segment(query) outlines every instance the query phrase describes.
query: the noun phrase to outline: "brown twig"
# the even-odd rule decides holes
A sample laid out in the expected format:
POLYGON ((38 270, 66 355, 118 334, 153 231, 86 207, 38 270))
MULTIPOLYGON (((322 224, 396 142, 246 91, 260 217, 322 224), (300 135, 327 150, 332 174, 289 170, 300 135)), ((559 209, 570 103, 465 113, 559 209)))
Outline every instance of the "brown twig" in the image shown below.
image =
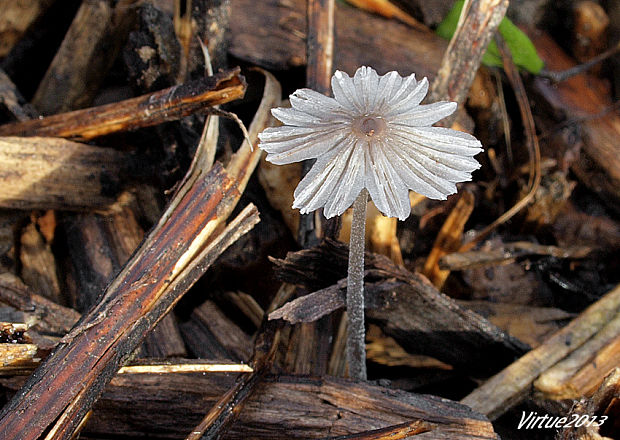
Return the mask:
POLYGON ((77 140, 87 140, 117 132, 130 130, 159 124, 177 119, 206 109, 210 107, 237 99, 243 96, 246 86, 245 81, 237 68, 232 70, 149 94, 119 102, 38 119, 7 124, 0 126, 0 136, 45 136, 71 138, 77 140))
POLYGON ((529 190, 527 194, 512 207, 493 222, 482 230, 476 236, 459 248, 459 252, 471 250, 478 242, 485 238, 498 226, 506 222, 530 203, 534 197, 540 185, 541 179, 541 154, 533 118, 525 89, 517 68, 512 60, 509 50, 503 41, 498 36, 497 44, 501 54, 504 65, 504 69, 513 88, 518 102, 526 138, 526 144, 529 156, 529 190))
MULTIPOLYGON (((431 86, 428 101, 435 101, 444 100, 455 101, 460 104, 464 102, 487 47, 506 11, 508 6, 508 0, 467 0, 463 6, 459 23, 446 51, 436 77, 431 86)), ((449 127, 457 116, 453 113, 452 117, 446 118, 441 121, 440 125, 449 127)))

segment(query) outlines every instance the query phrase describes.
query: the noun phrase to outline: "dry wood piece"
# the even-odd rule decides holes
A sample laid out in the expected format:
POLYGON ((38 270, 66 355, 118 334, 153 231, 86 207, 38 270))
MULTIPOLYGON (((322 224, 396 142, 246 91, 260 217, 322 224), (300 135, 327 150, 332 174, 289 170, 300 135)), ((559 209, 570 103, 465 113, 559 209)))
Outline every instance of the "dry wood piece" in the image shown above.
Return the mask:
POLYGON ((461 402, 485 414, 493 419, 505 412, 529 393, 532 383, 543 373, 558 362, 596 336, 620 311, 620 286, 618 286, 588 308, 566 326, 554 334, 541 345, 495 375, 463 399, 461 402))
POLYGON ((119 259, 111 237, 115 230, 130 222, 135 224, 135 220, 129 212, 125 216, 115 215, 105 215, 81 213, 74 215, 65 215, 60 222, 61 235, 67 237, 67 252, 68 260, 66 264, 65 282, 71 306, 83 313, 96 303, 99 296, 111 279, 122 267, 133 249, 123 259, 119 259))
MULTIPOLYGON (((536 78, 534 82, 535 90, 560 118, 570 118, 566 122, 571 124, 571 132, 580 134, 581 151, 578 159, 569 164, 579 179, 606 201, 610 208, 618 210, 620 198, 620 145, 617 141, 620 137, 620 116, 614 108, 604 84, 597 78, 587 74, 580 74, 555 85, 544 78, 536 78)), ((540 32, 530 32, 530 36, 536 47, 538 53, 545 62, 547 69, 553 71, 563 71, 576 65, 547 34, 540 32)), ((564 151, 571 148, 575 141, 568 144, 561 131, 553 130, 549 141, 553 142, 555 151, 564 151)))
POLYGON ((247 209, 204 249, 205 242, 232 209, 239 196, 235 183, 220 166, 215 166, 209 173, 195 181, 190 188, 179 194, 165 215, 130 261, 106 290, 101 300, 62 341, 60 345, 31 378, 22 391, 5 407, 0 420, 0 429, 8 438, 35 439, 51 427, 57 438, 70 438, 91 405, 114 374, 141 340, 170 309, 211 263, 229 244, 249 229, 258 221, 256 211, 247 209))
MULTIPOLYGON (((267 439, 314 438, 352 434, 422 419, 432 425, 432 430, 424 438, 465 440, 497 438, 490 423, 482 416, 457 403, 427 395, 418 395, 371 385, 332 378, 288 377, 284 376, 261 383, 256 393, 250 396, 238 419, 226 433, 226 438, 234 439, 251 438, 267 439)), ((156 435, 160 438, 181 438, 193 428, 192 423, 201 419, 205 406, 211 406, 235 382, 234 375, 168 375, 165 381, 152 374, 116 376, 106 390, 102 398, 95 406, 93 414, 82 434, 86 436, 112 437, 117 436, 156 435), (169 401, 174 401, 176 405, 170 406, 169 401)))
POLYGON ((472 212, 474 207, 474 197, 472 193, 468 191, 464 191, 456 205, 450 213, 443 225, 427 258, 422 272, 440 291, 450 272, 438 266, 441 257, 448 253, 457 251, 461 245, 464 227, 472 212))
POLYGON ((238 69, 222 72, 206 78, 186 83, 156 92, 116 103, 55 115, 40 119, 15 123, 11 123, 0 126, 0 136, 16 135, 21 136, 47 136, 71 138, 78 140, 87 140, 103 135, 155 125, 174 120, 241 97, 245 93, 246 84, 238 69))
POLYGON ((28 285, 35 291, 59 304, 63 304, 65 301, 61 294, 60 283, 58 279, 56 263, 50 244, 46 242, 44 238, 37 228, 34 223, 30 223, 22 232, 21 238, 20 259, 22 267, 21 271, 21 275, 26 284, 28 285))
POLYGON ((60 226, 63 234, 67 237, 67 252, 70 262, 70 279, 68 283, 73 304, 76 309, 83 311, 91 307, 96 301, 99 294, 103 290, 114 274, 120 270, 142 239, 144 233, 138 224, 133 209, 118 203, 111 207, 111 214, 83 214, 65 215, 61 220, 60 226))
POLYGON ((195 357, 209 359, 226 359, 236 361, 249 361, 252 346, 250 336, 241 330, 236 324, 226 317, 213 301, 207 300, 193 311, 189 320, 181 324, 181 330, 188 348, 195 357))
POLYGON ((143 343, 143 353, 147 356, 155 358, 178 358, 187 356, 186 348, 176 319, 173 314, 168 314, 158 323, 151 333, 147 335, 143 343))
POLYGON ((10 273, 2 273, 0 276, 0 302, 1 302, 36 318, 37 323, 33 327, 39 332, 43 334, 59 336, 63 336, 68 333, 80 317, 79 313, 72 309, 61 306, 35 293, 18 278, 10 273))
POLYGON ((121 188, 121 179, 126 179, 135 168, 135 160, 127 154, 110 149, 91 146, 62 139, 36 137, 32 138, 5 137, 0 139, 0 184, 3 190, 0 196, 0 207, 20 209, 67 209, 104 208, 113 202, 113 196, 121 188))
MULTIPOLYGON (((428 102, 446 100, 463 103, 468 93, 485 51, 506 11, 509 3, 507 0, 470 0, 465 2, 457 28, 444 55, 436 78, 431 85, 428 102)), ((456 117, 454 113, 451 117, 445 118, 441 121, 440 126, 450 126, 456 117)))
MULTIPOLYGON (((422 31, 396 22, 372 15, 342 3, 337 3, 335 10, 335 21, 336 35, 334 51, 334 69, 340 69, 352 74, 362 64, 371 66, 381 73, 397 69, 402 74, 416 73, 417 77, 434 77, 441 62, 441 57, 447 43, 430 31, 422 31)), ((277 0, 262 1, 261 8, 256 9, 252 0, 232 0, 232 16, 236 18, 231 21, 231 45, 230 52, 236 57, 269 69, 281 70, 306 64, 306 46, 307 24, 303 13, 306 3, 302 0, 292 0, 284 2, 277 0)))
MULTIPOLYGON (((26 343, 0 343, 0 375, 11 375, 29 373, 37 363, 36 357, 38 349, 37 345, 26 343)), ((0 323, 1 328, 2 327, 6 327, 7 323, 0 323)), ((1 338, 4 339, 4 328, 3 329, 1 338)))
MULTIPOLYGON (((161 3, 156 5, 152 2, 142 2, 137 7, 136 13, 138 22, 135 29, 129 34, 127 42, 123 50, 123 59, 129 79, 129 83, 146 92, 151 92, 163 87, 173 85, 177 82, 180 64, 181 46, 175 34, 171 14, 163 13, 161 3)), ((170 2, 165 2, 171 6, 170 2)))
POLYGON ((232 304, 258 328, 260 327, 264 317, 264 310, 256 301, 252 296, 246 293, 238 291, 236 292, 229 291, 223 293, 223 297, 230 303, 232 304))
POLYGON ((32 103, 42 114, 46 115, 73 110, 89 105, 104 78, 115 59, 121 45, 124 41, 129 29, 128 10, 134 0, 122 0, 114 8, 108 0, 89 0, 82 3, 64 39, 33 98, 32 103))
POLYGON ((224 362, 217 362, 194 359, 167 359, 148 358, 144 359, 133 359, 130 364, 120 368, 117 374, 167 374, 190 373, 250 373, 254 371, 249 365, 236 363, 224 362))
POLYGON ((614 368, 620 364, 620 312, 606 324, 606 325, 585 343, 565 358, 543 373, 534 383, 535 389, 543 394, 546 399, 576 399, 586 396, 590 396, 600 385, 607 374, 614 368))
MULTIPOLYGON (((511 337, 480 316, 468 310, 461 308, 451 299, 437 291, 426 279, 392 263, 386 257, 366 253, 365 301, 367 306, 366 314, 369 321, 379 325, 386 335, 392 336, 408 352, 428 355, 477 375, 488 374, 509 363, 525 352, 528 347, 511 337)), ((284 281, 302 284, 311 289, 320 288, 327 284, 336 283, 314 293, 292 301, 270 315, 270 319, 283 318, 290 322, 312 321, 344 306, 346 279, 338 280, 346 274, 347 247, 336 242, 328 241, 318 247, 289 254, 286 260, 274 260, 277 266, 276 273, 284 281)))

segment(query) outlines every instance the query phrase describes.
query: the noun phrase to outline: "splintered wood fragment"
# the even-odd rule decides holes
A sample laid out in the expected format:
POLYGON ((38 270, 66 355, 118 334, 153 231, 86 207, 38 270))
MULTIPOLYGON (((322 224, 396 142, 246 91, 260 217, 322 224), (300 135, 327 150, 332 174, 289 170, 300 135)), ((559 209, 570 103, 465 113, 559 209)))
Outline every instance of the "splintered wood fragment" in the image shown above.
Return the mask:
MULTIPOLYGON (((399 367, 404 366, 414 368, 422 368, 433 369, 439 377, 443 372, 435 370, 443 370, 448 378, 453 367, 430 356, 409 354, 391 337, 385 335, 377 325, 373 324, 369 324, 366 336, 367 344, 367 359, 377 364, 393 367, 399 367)), ((418 381, 412 380, 409 384, 415 385, 407 389, 412 390, 418 384, 422 385, 428 382, 428 378, 421 376, 418 381)), ((400 388, 397 384, 395 387, 400 388)))
POLYGON ((25 313, 32 315, 37 319, 37 324, 33 327, 42 333, 61 336, 69 332, 81 316, 76 310, 61 306, 35 293, 18 278, 14 275, 6 272, 0 275, 0 301, 25 313))
POLYGON ((2 69, 0 69, 0 108, 12 116, 16 121, 25 121, 34 118, 38 116, 37 112, 25 99, 21 94, 15 85, 2 69))
POLYGON ((252 206, 247 208, 218 235, 212 236, 232 210, 239 197, 235 180, 229 177, 220 165, 215 165, 211 171, 176 195, 165 214, 130 260, 107 288, 98 304, 89 311, 63 340, 54 352, 31 377, 22 390, 5 407, 0 417, 0 430, 7 438, 36 439, 51 428, 57 439, 70 439, 78 425, 114 374, 126 361, 144 337, 196 281, 216 258, 234 241, 254 226, 258 220, 257 210, 252 206))
POLYGON ((61 294, 60 283, 57 274, 57 267, 55 258, 52 252, 50 244, 46 242, 44 238, 37 228, 34 223, 29 223, 21 233, 20 260, 22 266, 21 271, 21 275, 26 284, 30 286, 34 291, 38 292, 47 298, 59 304, 63 304, 65 300, 61 294))
POLYGON ((150 357, 168 358, 187 357, 187 351, 174 314, 166 314, 156 326, 151 333, 148 334, 143 343, 142 349, 144 354, 150 357))
POLYGON ((144 359, 135 359, 128 365, 121 367, 116 374, 167 374, 190 373, 251 373, 253 370, 249 365, 236 363, 224 362, 217 362, 205 360, 187 359, 176 359, 170 360, 150 358, 144 359))
POLYGON ((620 372, 620 368, 615 368, 604 380, 592 397, 587 400, 583 399, 575 403, 566 419, 577 421, 587 421, 583 423, 574 423, 559 430, 555 440, 609 440, 616 437, 620 431, 618 424, 618 415, 620 411, 620 372))
POLYGON ((89 140, 103 135, 155 125, 174 120, 205 110, 210 107, 237 99, 243 96, 246 86, 245 81, 237 68, 224 72, 220 72, 212 76, 189 82, 149 94, 119 102, 51 116, 34 120, 0 125, 0 136, 46 136, 70 138, 77 140, 89 140))
POLYGON ((551 368, 544 372, 534 383, 535 389, 543 394, 545 398, 558 400, 563 399, 576 399, 586 396, 590 396, 600 385, 607 374, 615 367, 620 364, 620 312, 585 343, 551 368))
POLYGON ((252 296, 246 293, 238 291, 236 292, 229 291, 222 294, 222 295, 232 304, 243 313, 243 315, 249 319, 257 328, 259 328, 264 318, 264 310, 252 296))
POLYGON ((251 354, 251 337, 242 330, 231 320, 227 317, 213 301, 208 300, 193 310, 189 320, 181 324, 181 330, 188 348, 194 356, 201 358, 210 358, 227 359, 235 361, 248 361, 251 354))
POLYGON ((438 263, 440 258, 444 255, 457 250, 461 246, 464 227, 472 212, 474 207, 474 194, 468 191, 464 191, 453 209, 448 216, 438 234, 432 249, 427 258, 422 272, 440 291, 449 274, 449 271, 439 267, 438 263))
MULTIPOLYGON (((414 29, 400 23, 370 14, 340 2, 336 2, 335 13, 335 26, 337 30, 333 68, 343 70, 352 75, 361 64, 371 66, 382 74, 395 69, 402 74, 416 73, 417 77, 434 77, 441 62, 441 57, 447 45, 445 41, 429 30, 414 29)), ((236 19, 231 21, 231 43, 230 52, 236 57, 269 69, 282 70, 306 65, 306 38, 308 31, 306 18, 302 12, 306 7, 306 0, 291 0, 284 3, 277 0, 267 0, 261 3, 261 9, 256 9, 252 0, 232 0, 232 15, 236 19)))
POLYGON ((583 312, 562 329, 555 333, 542 344, 519 359, 492 377, 460 401, 494 420, 517 403, 528 394, 534 381, 543 373, 597 335, 620 311, 620 286, 617 286, 583 312))
POLYGON ((514 242, 512 243, 505 243, 501 248, 487 251, 472 251, 453 253, 442 256, 439 260, 439 268, 446 270, 462 270, 480 267, 491 266, 513 261, 518 258, 530 256, 543 255, 553 256, 557 258, 576 259, 585 258, 592 252, 592 248, 587 246, 574 246, 562 247, 526 242, 514 242))
MULTIPOLYGON (((542 78, 534 78, 534 87, 536 91, 559 118, 564 119, 569 123, 573 132, 580 134, 581 148, 579 158, 569 165, 578 178, 605 201, 610 208, 617 210, 620 202, 620 134, 620 116, 609 95, 608 89, 600 79, 588 74, 581 74, 556 84, 542 78)), ((574 66, 575 62, 545 33, 538 31, 528 33, 547 69, 555 71, 565 70, 574 66)), ((560 146, 569 149, 575 143, 573 138, 568 145, 564 131, 554 129, 550 139, 556 150, 560 146)))
MULTIPOLYGON (((460 104, 464 102, 484 54, 500 23, 504 16, 509 4, 509 0, 467 0, 463 6, 460 19, 456 30, 443 57, 437 76, 431 85, 428 100, 430 102, 443 100, 454 101, 460 104)), ((449 127, 456 118, 456 113, 449 117, 443 119, 439 125, 449 127)))
POLYGON ((0 137, 0 184, 4 190, 0 193, 0 207, 29 210, 34 209, 57 209, 76 210, 106 207, 114 201, 113 197, 121 188, 123 180, 128 179, 136 164, 135 159, 126 153, 119 152, 112 149, 96 147, 62 139, 35 137, 31 138, 9 137, 0 137))
MULTIPOLYGON (((392 336, 407 352, 428 355, 477 375, 489 374, 510 363, 527 350, 527 346, 504 332, 476 313, 461 307, 453 300, 437 291, 425 278, 395 265, 384 256, 366 253, 365 297, 367 319, 381 328, 387 336, 392 336)), ((289 302, 277 311, 270 314, 270 318, 284 318, 293 322, 311 321, 344 306, 346 290, 346 271, 347 247, 332 241, 327 241, 317 247, 289 254, 285 260, 274 260, 277 276, 285 281, 298 283, 313 288, 329 285, 318 291, 289 302)))
MULTIPOLYGON (((175 358, 171 360, 154 358, 147 358, 143 359, 133 359, 129 364, 121 367, 116 374, 176 374, 237 373, 253 373, 252 367, 246 364, 234 363, 223 361, 218 361, 175 358)), ((30 375, 39 365, 41 360, 37 356, 41 348, 34 344, 0 344, 0 376, 30 375)))
MULTIPOLYGON (((252 438, 257 439, 324 438, 328 436, 352 434, 419 420, 431 422, 433 428, 431 438, 450 440, 496 440, 497 436, 487 418, 458 403, 428 395, 420 395, 373 385, 334 378, 316 378, 284 376, 278 378, 268 377, 248 399, 236 422, 227 429, 225 438, 236 439, 252 438)), ((84 435, 95 434, 101 437, 113 437, 132 436, 140 433, 167 439, 181 438, 192 429, 192 420, 201 419, 205 405, 214 405, 236 380, 232 375, 168 375, 165 380, 154 380, 153 374, 121 375, 115 377, 94 409, 92 417, 84 429, 84 435), (161 395, 170 396, 166 401, 161 400, 161 395), (169 400, 177 403, 170 408, 169 400)))
POLYGON ((13 343, 0 343, 0 375, 11 375, 25 371, 23 370, 30 371, 37 363, 36 356, 38 348, 35 344, 13 343))
POLYGON ((115 59, 129 31, 129 22, 127 18, 131 1, 123 0, 115 8, 108 0, 89 0, 81 4, 56 54, 42 80, 32 100, 33 104, 42 114, 46 115, 69 111, 89 105, 115 59))
POLYGON ((433 430, 434 425, 430 423, 419 420, 402 423, 397 425, 368 431, 362 433, 333 437, 326 437, 322 440, 395 440, 406 439, 422 433, 428 432, 433 430))

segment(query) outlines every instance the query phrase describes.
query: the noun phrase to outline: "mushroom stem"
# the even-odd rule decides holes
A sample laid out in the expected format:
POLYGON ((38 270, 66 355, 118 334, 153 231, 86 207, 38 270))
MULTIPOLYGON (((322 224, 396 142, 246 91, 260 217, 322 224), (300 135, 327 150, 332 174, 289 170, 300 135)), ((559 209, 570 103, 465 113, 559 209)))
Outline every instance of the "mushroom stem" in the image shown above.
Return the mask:
POLYGON ((366 209, 368 198, 368 192, 363 188, 353 205, 353 214, 350 237, 346 302, 347 316, 347 359, 350 379, 367 380, 365 343, 364 298, 364 258, 365 236, 366 209))

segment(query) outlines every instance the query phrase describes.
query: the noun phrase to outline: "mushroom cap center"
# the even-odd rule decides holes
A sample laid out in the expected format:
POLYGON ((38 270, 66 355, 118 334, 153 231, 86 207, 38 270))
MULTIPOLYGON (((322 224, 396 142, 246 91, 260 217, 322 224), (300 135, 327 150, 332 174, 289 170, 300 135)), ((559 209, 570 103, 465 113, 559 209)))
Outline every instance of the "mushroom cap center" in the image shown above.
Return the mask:
POLYGON ((385 120, 379 117, 371 116, 362 116, 353 120, 353 128, 358 134, 358 135, 370 137, 376 136, 382 134, 385 130, 387 126, 385 120))

